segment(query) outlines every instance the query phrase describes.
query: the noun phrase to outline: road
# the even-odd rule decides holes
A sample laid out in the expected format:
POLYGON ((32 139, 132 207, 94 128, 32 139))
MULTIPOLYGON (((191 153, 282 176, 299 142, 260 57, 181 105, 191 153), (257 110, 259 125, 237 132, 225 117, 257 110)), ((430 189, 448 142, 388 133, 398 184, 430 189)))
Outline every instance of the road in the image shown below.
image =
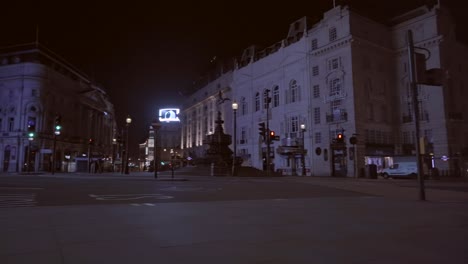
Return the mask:
POLYGON ((0 207, 31 206, 59 206, 82 205, 127 204, 137 206, 142 204, 152 205, 156 203, 179 202, 197 202, 243 200, 280 199, 288 199, 322 197, 334 197, 363 196, 364 194, 348 191, 274 178, 263 178, 201 177, 185 177, 183 181, 178 178, 173 179, 163 174, 159 180, 155 180, 151 177, 136 177, 115 175, 80 177, 53 177, 49 175, 33 176, 22 175, 18 177, 0 178, 0 207))
POLYGON ((418 201, 417 181, 397 181, 295 177, 261 178, 211 177, 177 173, 173 180, 165 171, 156 181, 151 174, 133 173, 129 175, 95 174, 21 175, 0 177, 0 263, 10 264, 29 263, 60 264, 137 263, 141 264, 218 263, 353 263, 366 264, 385 263, 468 264, 468 195, 466 182, 427 182, 427 201, 418 201))

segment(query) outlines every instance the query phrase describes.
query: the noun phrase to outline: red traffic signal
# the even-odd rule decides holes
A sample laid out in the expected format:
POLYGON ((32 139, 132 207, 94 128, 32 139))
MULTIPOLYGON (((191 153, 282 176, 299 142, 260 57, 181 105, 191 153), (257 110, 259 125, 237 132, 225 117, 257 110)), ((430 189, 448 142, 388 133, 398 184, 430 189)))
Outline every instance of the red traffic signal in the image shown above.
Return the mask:
POLYGON ((338 133, 336 137, 336 141, 339 143, 343 143, 344 141, 344 135, 342 133, 338 133))

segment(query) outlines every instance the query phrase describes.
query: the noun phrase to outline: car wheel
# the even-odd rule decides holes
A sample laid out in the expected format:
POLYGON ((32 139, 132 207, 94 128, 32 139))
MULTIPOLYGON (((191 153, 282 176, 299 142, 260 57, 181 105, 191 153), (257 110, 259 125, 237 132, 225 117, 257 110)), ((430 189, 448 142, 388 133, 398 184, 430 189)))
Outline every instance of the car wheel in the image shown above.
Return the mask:
POLYGON ((383 178, 388 179, 389 177, 390 176, 386 173, 384 173, 383 176, 383 178))
POLYGON ((417 178, 417 174, 413 173, 409 175, 409 178, 412 179, 416 179, 417 178))

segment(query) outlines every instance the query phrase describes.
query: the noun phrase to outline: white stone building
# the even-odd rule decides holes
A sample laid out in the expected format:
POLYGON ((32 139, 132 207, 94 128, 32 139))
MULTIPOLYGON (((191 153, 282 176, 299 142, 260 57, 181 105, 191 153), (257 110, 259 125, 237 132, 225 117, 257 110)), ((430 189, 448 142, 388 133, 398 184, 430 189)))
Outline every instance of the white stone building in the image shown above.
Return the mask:
MULTIPOLYGON (((264 170, 265 146, 258 132, 259 123, 268 121, 268 127, 281 137, 272 144, 274 169, 287 174, 322 176, 355 176, 368 171, 367 166, 374 163, 378 170, 391 164, 394 159, 404 159, 415 155, 415 127, 412 113, 407 36, 409 29, 413 34, 414 44, 417 52, 426 56, 426 69, 439 68, 444 72, 441 86, 418 85, 420 105, 420 133, 425 141, 424 162, 430 167, 436 167, 443 173, 459 174, 464 166, 463 156, 468 154, 468 133, 466 95, 468 47, 456 40, 453 21, 447 9, 437 6, 430 8, 424 6, 395 18, 385 24, 374 21, 344 6, 339 6, 326 12, 321 20, 312 24, 306 17, 292 23, 286 38, 264 49, 258 50, 253 46, 245 50, 237 62, 236 68, 222 75, 197 91, 189 97, 183 110, 182 148, 187 152, 203 155, 203 137, 209 132, 214 120, 218 92, 239 103, 237 114, 237 155, 244 157, 244 165, 264 170), (267 88, 272 99, 267 112, 265 97, 267 88), (334 143, 339 133, 344 136, 344 144, 334 143), (354 136, 358 143, 354 145, 348 141, 354 136), (301 124, 305 125, 305 130, 301 130, 301 124)), ((233 116, 230 104, 218 105, 223 115, 225 133, 233 134, 233 116)))
POLYGON ((0 172, 40 172, 51 171, 53 162, 54 145, 55 141, 55 171, 88 171, 89 165, 99 159, 110 164, 113 151, 112 139, 116 136, 116 128, 114 112, 114 108, 106 92, 74 67, 59 56, 38 44, 32 44, 0 49, 0 150, 0 172), (54 124, 57 116, 61 117, 62 133, 54 139, 54 124), (27 135, 28 124, 32 124, 35 131, 35 138, 31 141, 27 135))

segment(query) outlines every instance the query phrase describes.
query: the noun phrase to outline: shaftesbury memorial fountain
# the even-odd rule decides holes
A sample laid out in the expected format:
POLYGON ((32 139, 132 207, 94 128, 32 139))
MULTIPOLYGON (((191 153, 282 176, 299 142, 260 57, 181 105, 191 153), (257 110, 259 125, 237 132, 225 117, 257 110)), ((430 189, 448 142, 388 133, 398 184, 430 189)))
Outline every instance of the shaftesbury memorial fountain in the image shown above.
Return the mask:
POLYGON ((211 164, 211 176, 224 176, 229 175, 231 168, 232 156, 233 152, 228 146, 232 143, 231 135, 229 135, 224 133, 222 125, 224 122, 221 118, 221 113, 222 112, 218 111, 218 116, 215 122, 216 124, 214 133, 207 136, 205 142, 209 147, 206 152, 206 157, 210 160, 211 164))

